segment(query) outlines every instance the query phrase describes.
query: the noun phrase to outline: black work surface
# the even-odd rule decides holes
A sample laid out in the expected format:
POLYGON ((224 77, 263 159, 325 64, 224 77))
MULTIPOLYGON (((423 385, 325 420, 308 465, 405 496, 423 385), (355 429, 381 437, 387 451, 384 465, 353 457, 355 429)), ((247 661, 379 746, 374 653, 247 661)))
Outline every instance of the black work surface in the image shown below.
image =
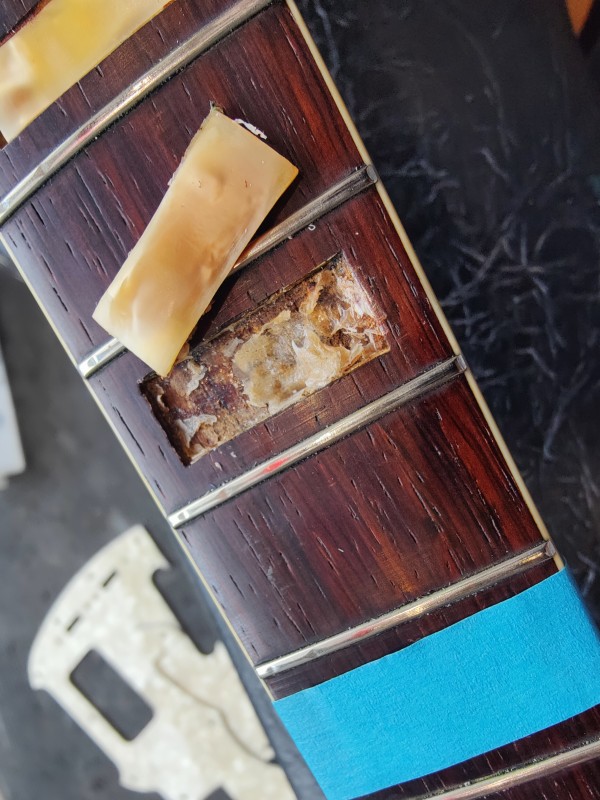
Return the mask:
MULTIPOLYGON (((501 428, 546 521, 595 612, 600 617, 599 545, 600 487, 598 312, 600 225, 600 97, 571 33, 561 0, 445 0, 371 0, 367 2, 304 0, 301 6, 501 428)), ((26 292, 8 276, 0 276, 0 333, 17 401, 29 469, 0 495, 0 579, 2 602, 2 639, 0 643, 0 790, 7 800, 75 800, 135 797, 118 787, 114 771, 47 696, 29 691, 24 672, 29 646, 47 608, 67 579, 105 542, 133 522, 145 521, 159 538, 161 524, 151 502, 26 292), (52 561, 39 557, 36 541, 53 537, 52 561)), ((298 783, 303 800, 316 800, 315 789, 299 775, 298 783)))

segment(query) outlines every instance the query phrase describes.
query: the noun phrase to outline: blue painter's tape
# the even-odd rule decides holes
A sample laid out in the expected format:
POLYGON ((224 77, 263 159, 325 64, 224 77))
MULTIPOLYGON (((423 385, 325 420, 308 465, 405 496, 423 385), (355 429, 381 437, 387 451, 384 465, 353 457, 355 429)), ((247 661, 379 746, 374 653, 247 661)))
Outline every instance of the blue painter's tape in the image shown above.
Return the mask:
POLYGON ((511 599, 484 610, 405 649, 275 703, 275 707, 329 800, 347 800, 435 772, 563 721, 600 703, 600 640, 568 572, 563 570, 511 599))

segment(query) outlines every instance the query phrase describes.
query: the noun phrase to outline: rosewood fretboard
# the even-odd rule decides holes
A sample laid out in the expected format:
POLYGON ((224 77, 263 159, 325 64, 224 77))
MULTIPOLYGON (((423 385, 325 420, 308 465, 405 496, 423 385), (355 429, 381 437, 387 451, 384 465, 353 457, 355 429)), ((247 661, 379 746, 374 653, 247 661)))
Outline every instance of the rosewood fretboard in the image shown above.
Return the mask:
MULTIPOLYGON (((1 236, 149 489, 175 529, 274 698, 283 697, 396 650, 531 585, 556 571, 559 562, 424 278, 418 262, 292 3, 224 0, 177 0, 67 93, 0 154, 1 236), (300 178, 275 209, 241 268, 228 280, 192 338, 194 347, 341 252, 383 318, 388 351, 287 409, 258 423, 186 466, 140 390, 148 368, 116 345, 91 319, 92 310, 160 203, 172 174, 212 102, 265 130, 272 145, 300 168, 300 178), (151 91, 132 89, 149 70, 151 91), (418 613, 410 603, 428 596, 428 609, 418 613)), ((512 788, 501 796, 517 800, 545 797, 585 800, 599 797, 600 771, 589 753, 583 765, 565 768, 557 754, 583 745, 600 732, 600 714, 595 709, 564 724, 430 777, 375 795, 411 799, 459 786, 444 797, 494 796, 499 771, 510 770, 512 788), (489 777, 488 783, 466 795, 466 782, 489 777), (534 762, 534 773, 519 769, 534 762)), ((26 10, 17 0, 3 5, 0 32, 10 31, 26 10)))

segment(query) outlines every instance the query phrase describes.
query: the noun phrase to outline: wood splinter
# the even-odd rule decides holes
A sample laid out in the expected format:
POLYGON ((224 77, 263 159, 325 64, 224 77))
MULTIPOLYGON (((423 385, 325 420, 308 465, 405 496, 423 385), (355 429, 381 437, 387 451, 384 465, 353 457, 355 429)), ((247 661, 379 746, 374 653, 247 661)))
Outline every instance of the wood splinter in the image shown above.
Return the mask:
POLYGON ((209 305, 215 293, 275 203, 298 174, 297 168, 244 127, 213 108, 189 146, 156 213, 97 306, 93 316, 97 322, 160 375, 166 375, 196 324, 209 305))

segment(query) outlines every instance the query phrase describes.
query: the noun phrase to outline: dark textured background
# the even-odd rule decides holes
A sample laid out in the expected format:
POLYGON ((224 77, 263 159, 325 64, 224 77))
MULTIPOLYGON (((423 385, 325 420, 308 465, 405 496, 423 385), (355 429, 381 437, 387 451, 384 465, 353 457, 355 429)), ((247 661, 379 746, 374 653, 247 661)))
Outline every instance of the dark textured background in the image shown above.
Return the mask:
MULTIPOLYGON (((599 543, 600 488, 598 267, 600 240, 600 92, 572 35, 561 0, 315 0, 300 3, 503 432, 550 529, 565 554, 595 612, 600 618, 599 543)), ((115 771, 45 693, 32 693, 23 672, 30 644, 48 606, 65 582, 102 544, 134 522, 145 521, 173 560, 179 556, 161 519, 23 286, 0 272, 0 333, 17 402, 30 469, 0 496, 0 792, 9 800, 116 800, 137 796, 118 788, 115 771), (54 547, 41 549, 39 541, 51 538, 54 547), (81 474, 81 452, 90 466, 81 474)), ((317 800, 317 793, 296 764, 295 776, 303 800, 317 800)), ((202 614, 195 617, 197 636, 210 646, 211 626, 202 614)), ((190 581, 189 607, 201 602, 190 581)))

